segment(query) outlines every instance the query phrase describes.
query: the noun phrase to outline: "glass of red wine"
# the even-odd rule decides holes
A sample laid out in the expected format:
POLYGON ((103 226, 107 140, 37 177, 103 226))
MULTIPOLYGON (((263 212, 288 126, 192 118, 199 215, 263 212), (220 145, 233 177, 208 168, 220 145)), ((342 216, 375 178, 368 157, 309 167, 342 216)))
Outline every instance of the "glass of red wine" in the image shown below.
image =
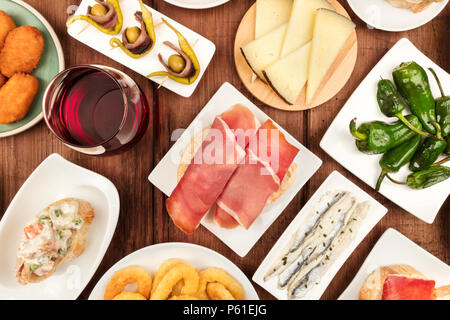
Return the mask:
POLYGON ((97 65, 79 65, 68 68, 57 75, 49 84, 44 94, 43 101, 43 112, 45 121, 50 130, 65 144, 73 149, 86 154, 100 155, 123 152, 138 142, 146 131, 149 121, 149 106, 146 98, 139 86, 128 76, 121 71, 108 67, 97 65))

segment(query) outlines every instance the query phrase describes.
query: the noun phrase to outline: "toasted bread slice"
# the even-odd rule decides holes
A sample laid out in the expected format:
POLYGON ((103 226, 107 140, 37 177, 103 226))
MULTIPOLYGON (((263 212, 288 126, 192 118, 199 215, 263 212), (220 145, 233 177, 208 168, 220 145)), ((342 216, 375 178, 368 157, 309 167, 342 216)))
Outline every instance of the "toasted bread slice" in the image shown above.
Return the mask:
POLYGON ((28 264, 20 258, 17 258, 16 271, 16 277, 21 284, 34 283, 40 282, 51 276, 59 265, 74 259, 81 255, 84 250, 87 235, 91 223, 94 217, 94 211, 89 202, 74 198, 67 198, 54 202, 41 211, 48 211, 53 206, 58 206, 69 201, 74 201, 78 203, 78 213, 84 222, 80 229, 72 231, 72 234, 68 241, 68 252, 63 256, 56 259, 53 268, 46 274, 42 276, 39 276, 32 272, 28 264))
MULTIPOLYGON (((381 300, 383 292, 383 288, 386 278, 390 275, 397 275, 409 278, 428 280, 426 276, 411 266, 407 265, 393 265, 391 266, 387 266, 381 267, 372 272, 366 280, 360 291, 359 296, 359 300, 381 300)), ((450 300, 450 285, 434 289, 433 298, 436 300, 450 300)))

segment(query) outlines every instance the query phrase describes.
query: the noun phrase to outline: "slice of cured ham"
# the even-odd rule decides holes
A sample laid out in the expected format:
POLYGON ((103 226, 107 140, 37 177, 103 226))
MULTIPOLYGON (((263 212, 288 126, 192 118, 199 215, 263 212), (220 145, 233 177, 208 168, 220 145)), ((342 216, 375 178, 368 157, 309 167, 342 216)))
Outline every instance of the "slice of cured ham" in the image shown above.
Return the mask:
POLYGON ((194 156, 186 171, 171 195, 166 201, 166 208, 175 225, 188 234, 193 233, 206 213, 216 201, 239 164, 245 156, 245 147, 250 138, 256 131, 256 121, 251 111, 240 105, 236 105, 216 118, 201 146, 194 156))
POLYGON ((382 300, 433 300, 433 293, 435 286, 435 281, 432 280, 416 279, 395 275, 392 275, 387 277, 384 283, 383 288, 382 300))
POLYGON ((287 142, 284 136, 273 123, 269 120, 259 128, 257 133, 250 141, 246 151, 246 157, 235 172, 217 201, 216 206, 216 211, 214 219, 216 223, 225 228, 234 228, 239 224, 248 229, 260 214, 265 206, 271 194, 278 190, 282 181, 299 150, 287 142))

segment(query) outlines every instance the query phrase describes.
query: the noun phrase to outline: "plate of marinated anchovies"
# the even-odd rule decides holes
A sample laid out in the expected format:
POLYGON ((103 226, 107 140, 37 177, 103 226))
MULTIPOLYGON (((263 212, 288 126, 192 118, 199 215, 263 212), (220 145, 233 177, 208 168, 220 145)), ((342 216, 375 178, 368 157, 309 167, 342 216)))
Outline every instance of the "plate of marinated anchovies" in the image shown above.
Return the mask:
POLYGON ((279 300, 316 300, 320 298, 334 277, 353 251, 387 212, 387 209, 338 172, 334 171, 323 183, 297 215, 270 251, 254 275, 252 279, 279 300))

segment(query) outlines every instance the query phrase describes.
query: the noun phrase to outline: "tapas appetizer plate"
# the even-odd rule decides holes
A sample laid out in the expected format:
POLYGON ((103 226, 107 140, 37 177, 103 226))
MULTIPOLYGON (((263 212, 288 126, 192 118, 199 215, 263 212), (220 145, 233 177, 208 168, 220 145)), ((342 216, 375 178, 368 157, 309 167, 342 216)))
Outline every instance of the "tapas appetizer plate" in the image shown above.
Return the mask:
POLYGON ((223 269, 238 281, 244 288, 246 300, 259 300, 257 293, 251 283, 242 271, 232 262, 220 254, 210 249, 195 244, 171 242, 152 245, 134 252, 123 258, 111 267, 102 277, 94 288, 89 297, 89 300, 103 300, 104 295, 107 284, 115 272, 128 266, 133 265, 145 268, 153 276, 164 261, 174 258, 182 260, 200 270, 211 267, 218 267, 223 269))
POLYGON ((190 9, 203 9, 215 7, 219 6, 231 0, 165 0, 166 2, 179 7, 190 9))
POLYGON ((421 26, 427 23, 433 19, 445 8, 449 1, 445 0, 433 3, 423 11, 418 13, 414 13, 408 9, 397 8, 395 7, 385 0, 373 0, 369 1, 365 0, 348 0, 349 5, 358 17, 372 27, 382 30, 396 32, 412 30, 421 26))
MULTIPOLYGON (((376 155, 369 156, 358 151, 355 145, 355 140, 350 133, 348 128, 351 120, 356 117, 359 123, 380 119, 387 122, 394 121, 385 117, 379 109, 376 98, 377 84, 380 78, 392 79, 392 70, 403 62, 415 61, 425 69, 432 67, 436 72, 444 88, 450 88, 450 75, 432 61, 421 52, 407 39, 403 38, 397 42, 369 73, 361 83, 346 103, 333 121, 320 143, 321 148, 325 151, 344 167, 373 188, 375 188, 376 182, 381 170, 378 163, 381 157, 376 155)), ((432 224, 440 208, 449 195, 450 185, 450 179, 427 189, 413 190, 406 186, 396 185, 387 181, 382 185, 380 193, 407 211, 424 221, 432 224)), ((436 97, 440 96, 439 89, 431 73, 427 70, 433 95, 436 97)), ((406 167, 393 176, 404 181, 409 172, 406 167)))
POLYGON ((93 276, 107 249, 114 233, 119 215, 120 202, 117 190, 111 181, 98 174, 69 162, 58 154, 52 154, 41 163, 28 178, 16 194, 0 222, 0 242, 4 244, 1 251, 0 256, 3 266, 0 272, 0 299, 59 300, 72 300, 76 299, 93 276), (54 201, 71 197, 78 198, 89 202, 94 209, 95 215, 86 239, 85 250, 79 257, 65 264, 58 266, 55 273, 42 282, 23 285, 19 284, 15 276, 16 256, 24 226, 41 210, 54 201))
MULTIPOLYGON (((365 217, 362 221, 352 240, 340 252, 336 259, 332 261, 329 268, 315 284, 301 299, 304 300, 316 300, 320 298, 336 274, 354 250, 374 227, 384 216, 387 212, 387 209, 350 181, 337 171, 333 171, 327 178, 308 201, 272 248, 255 273, 252 280, 258 284, 278 299, 283 300, 287 299, 287 290, 279 288, 278 282, 278 276, 272 277, 266 281, 264 279, 267 273, 291 242, 292 237, 302 228, 306 228, 310 223, 308 217, 310 213, 317 214, 320 202, 325 201, 325 206, 331 209, 327 193, 333 197, 333 194, 345 191, 352 195, 359 204, 368 200, 369 207, 365 217)), ((325 222, 317 221, 318 227, 322 228, 325 222)), ((337 233, 338 235, 345 232, 342 231, 337 233)), ((350 218, 351 221, 356 218, 350 218)))
POLYGON ((41 59, 37 68, 32 74, 39 80, 39 90, 35 97, 28 113, 22 120, 9 124, 0 124, 0 138, 17 134, 30 128, 43 119, 42 106, 42 99, 45 89, 54 76, 65 68, 64 56, 62 48, 58 38, 52 27, 42 15, 27 3, 19 0, 13 0, 11 1, 0 1, 0 10, 4 11, 10 15, 14 20, 17 26, 26 25, 31 25, 37 27, 41 32, 45 42, 44 50, 41 59))
MULTIPOLYGON (((296 111, 310 109, 318 106, 326 102, 338 93, 344 86, 352 74, 357 58, 357 40, 356 31, 353 31, 351 35, 345 44, 322 81, 319 91, 311 103, 307 105, 305 101, 306 91, 306 85, 302 90, 295 104, 291 105, 287 103, 267 84, 259 78, 255 79, 254 73, 246 61, 246 59, 241 51, 241 48, 255 39, 256 8, 256 4, 253 4, 244 16, 237 30, 234 46, 234 57, 236 69, 241 80, 253 96, 262 102, 272 107, 287 111, 296 111)), ((348 18, 350 18, 343 6, 337 0, 328 0, 331 5, 335 8, 336 12, 348 18)))
MULTIPOLYGON (((248 230, 240 226, 231 230, 222 228, 215 224, 211 214, 207 214, 200 223, 215 235, 240 256, 244 257, 295 196, 303 186, 319 168, 323 164, 321 160, 278 125, 276 125, 285 136, 288 142, 300 150, 294 161, 298 167, 298 173, 292 186, 276 201, 266 206, 261 214, 248 230)), ((172 193, 177 184, 177 169, 184 149, 189 145, 191 137, 212 123, 215 117, 236 104, 240 104, 248 108, 262 124, 270 118, 229 83, 224 83, 218 91, 198 115, 169 151, 151 173, 148 180, 168 196, 172 193)))
POLYGON ((360 290, 369 275, 376 269, 383 266, 406 264, 412 266, 423 274, 428 278, 436 281, 436 287, 447 285, 450 283, 450 266, 445 263, 434 256, 403 235, 395 229, 389 228, 384 233, 377 242, 366 259, 353 280, 350 284, 340 296, 338 300, 358 300, 360 290))
MULTIPOLYGON (((147 6, 152 13, 156 32, 156 43, 154 49, 147 55, 141 58, 135 59, 124 53, 120 48, 112 49, 109 43, 111 36, 105 34, 90 25, 88 29, 82 31, 89 23, 82 21, 77 21, 70 25, 67 32, 73 37, 81 42, 138 73, 145 77, 152 72, 165 70, 163 66, 158 59, 158 54, 161 53, 163 57, 167 57, 173 54, 172 50, 163 44, 164 41, 170 41, 178 46, 178 40, 176 34, 164 24, 161 24, 163 18, 175 27, 188 41, 193 48, 199 61, 201 70, 198 78, 192 85, 185 85, 164 77, 154 77, 150 78, 157 83, 183 97, 190 97, 195 90, 211 60, 216 50, 214 43, 195 32, 155 10, 147 6)), ((134 26, 138 24, 133 14, 140 9, 138 0, 134 1, 122 1, 120 4, 124 19, 122 32, 128 26, 134 26)), ((95 2, 92 0, 83 0, 74 15, 86 14, 88 6, 95 2)), ((121 34, 114 36, 121 39, 121 34)))

